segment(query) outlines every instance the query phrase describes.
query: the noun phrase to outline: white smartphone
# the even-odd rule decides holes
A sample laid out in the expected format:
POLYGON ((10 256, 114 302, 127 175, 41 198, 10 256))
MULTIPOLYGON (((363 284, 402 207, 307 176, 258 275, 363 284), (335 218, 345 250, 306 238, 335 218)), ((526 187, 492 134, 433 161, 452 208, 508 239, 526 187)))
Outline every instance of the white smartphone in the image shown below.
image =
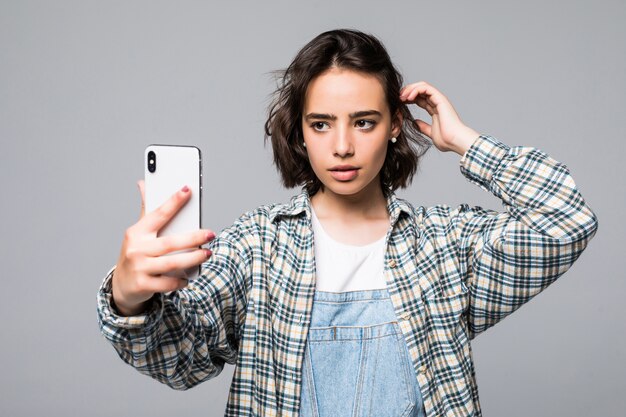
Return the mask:
MULTIPOLYGON (((173 219, 158 232, 158 236, 164 236, 191 232, 201 228, 202 174, 201 154, 200 149, 194 146, 168 145, 160 145, 154 144, 147 147, 144 154, 144 172, 145 212, 149 213, 159 207, 177 191, 187 184, 191 191, 191 198, 176 214, 173 219)), ((190 280, 197 278, 200 272, 200 265, 184 270, 175 271, 173 275, 190 280)))

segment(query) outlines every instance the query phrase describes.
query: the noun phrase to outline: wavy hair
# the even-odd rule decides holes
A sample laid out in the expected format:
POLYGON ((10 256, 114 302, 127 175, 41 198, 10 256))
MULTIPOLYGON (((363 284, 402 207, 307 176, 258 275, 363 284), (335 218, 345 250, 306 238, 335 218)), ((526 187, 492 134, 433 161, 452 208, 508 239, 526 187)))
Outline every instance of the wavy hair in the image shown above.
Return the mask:
POLYGON ((373 35, 350 29, 338 29, 321 33, 304 46, 286 69, 273 71, 277 82, 277 89, 273 92, 265 127, 264 144, 271 138, 274 163, 286 188, 305 186, 310 195, 314 195, 323 185, 314 172, 310 164, 306 149, 303 145, 302 116, 307 88, 310 82, 316 77, 331 68, 347 69, 375 76, 382 85, 392 117, 399 110, 402 116, 402 127, 396 143, 388 145, 384 163, 381 169, 380 181, 384 195, 399 188, 406 188, 411 182, 423 155, 432 144, 422 136, 415 124, 408 106, 400 100, 399 96, 403 81, 402 75, 394 66, 384 45, 373 35))

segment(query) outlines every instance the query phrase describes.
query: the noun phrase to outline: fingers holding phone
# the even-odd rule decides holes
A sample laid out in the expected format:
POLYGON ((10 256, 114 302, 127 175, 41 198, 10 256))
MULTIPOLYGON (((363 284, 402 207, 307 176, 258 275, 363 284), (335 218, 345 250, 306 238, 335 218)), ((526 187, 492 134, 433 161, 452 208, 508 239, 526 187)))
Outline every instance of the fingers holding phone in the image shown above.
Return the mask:
POLYGON ((200 154, 198 148, 162 145, 151 145, 146 149, 145 182, 139 181, 138 185, 141 195, 142 207, 139 221, 126 230, 119 258, 113 276, 113 299, 120 314, 131 315, 140 313, 154 293, 175 291, 186 286, 189 280, 196 278, 199 274, 200 264, 210 257, 211 253, 200 246, 211 241, 216 236, 211 230, 200 229, 201 197, 201 176, 200 154))
POLYGON ((185 287, 189 280, 172 273, 183 269, 188 269, 199 265, 211 256, 211 251, 198 247, 209 242, 215 238, 214 232, 204 229, 176 235, 158 236, 158 231, 173 218, 188 201, 190 191, 180 190, 158 209, 142 216, 140 220, 126 230, 119 259, 113 275, 113 298, 118 311, 125 315, 135 315, 143 310, 147 301, 156 293, 174 291, 185 287))

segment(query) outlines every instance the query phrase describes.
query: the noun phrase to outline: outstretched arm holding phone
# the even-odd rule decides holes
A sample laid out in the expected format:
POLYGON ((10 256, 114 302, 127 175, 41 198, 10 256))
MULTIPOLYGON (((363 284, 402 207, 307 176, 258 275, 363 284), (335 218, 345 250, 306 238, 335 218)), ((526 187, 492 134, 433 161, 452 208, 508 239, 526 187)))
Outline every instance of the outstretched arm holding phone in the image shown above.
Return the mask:
POLYGON ((123 360, 141 372, 175 389, 185 390, 219 374, 225 363, 235 363, 238 351, 239 333, 247 305, 247 279, 251 274, 245 244, 245 237, 250 235, 249 230, 242 230, 242 222, 237 221, 216 236, 211 230, 205 229, 185 234, 157 237, 157 233, 189 201, 191 192, 182 188, 155 211, 145 214, 143 204, 145 196, 143 182, 139 182, 142 198, 142 212, 140 220, 126 230, 118 263, 105 279, 98 292, 98 319, 102 334, 112 345, 123 360), (202 264, 202 273, 199 279, 189 281, 171 276, 174 271, 191 267, 202 264), (207 244, 209 249, 198 249, 198 245, 207 244), (189 252, 170 254, 187 248, 189 252))

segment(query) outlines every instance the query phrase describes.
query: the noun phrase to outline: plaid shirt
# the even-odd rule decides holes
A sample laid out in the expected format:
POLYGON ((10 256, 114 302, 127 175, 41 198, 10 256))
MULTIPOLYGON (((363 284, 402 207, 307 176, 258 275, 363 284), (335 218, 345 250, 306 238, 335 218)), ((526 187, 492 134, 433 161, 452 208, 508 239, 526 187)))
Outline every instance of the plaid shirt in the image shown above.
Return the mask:
MULTIPOLYGON (((509 147, 491 136, 480 135, 460 160, 460 170, 467 179, 502 200, 504 213, 462 204, 456 206, 415 207, 391 193, 387 198, 391 224, 387 233, 384 272, 388 290, 411 357, 428 416, 481 416, 470 340, 506 317, 547 287, 569 269, 596 233, 598 220, 577 189, 567 167, 534 147, 509 147)), ((111 307, 111 272, 106 277, 98 293, 98 317, 101 330, 123 360, 140 371, 176 389, 184 390, 220 374, 225 363, 236 364, 225 416, 298 416, 301 385, 301 370, 315 287, 315 264, 310 199, 304 188, 286 204, 269 204, 245 213, 208 245, 214 254, 204 263, 201 277, 181 291, 156 295, 146 314, 123 318, 111 307)))

